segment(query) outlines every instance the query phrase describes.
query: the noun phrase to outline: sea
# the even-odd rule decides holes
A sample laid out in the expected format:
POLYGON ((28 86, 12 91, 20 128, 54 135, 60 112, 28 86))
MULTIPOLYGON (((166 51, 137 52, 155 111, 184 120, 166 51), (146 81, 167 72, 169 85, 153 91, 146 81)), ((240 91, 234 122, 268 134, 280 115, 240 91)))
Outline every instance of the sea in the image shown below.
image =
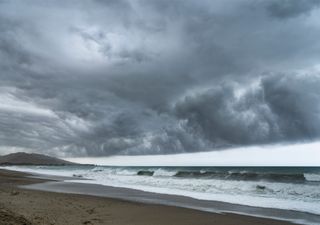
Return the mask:
POLYGON ((184 196, 201 200, 216 201, 249 206, 265 208, 271 208, 297 211, 304 212, 316 215, 320 215, 320 167, 122 167, 108 166, 79 165, 75 166, 12 166, 8 169, 40 174, 70 177, 69 181, 66 177, 65 182, 72 182, 96 184, 114 187, 119 187, 132 189, 161 194, 184 196))

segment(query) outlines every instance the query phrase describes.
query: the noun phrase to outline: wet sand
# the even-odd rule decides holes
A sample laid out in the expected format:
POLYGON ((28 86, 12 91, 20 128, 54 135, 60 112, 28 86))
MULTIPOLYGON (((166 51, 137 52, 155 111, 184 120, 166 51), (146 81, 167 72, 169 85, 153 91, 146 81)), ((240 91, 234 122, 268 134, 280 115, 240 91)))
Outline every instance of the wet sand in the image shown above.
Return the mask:
POLYGON ((75 194, 69 194, 32 190, 28 190, 19 188, 20 185, 34 184, 45 181, 39 179, 26 177, 26 174, 4 170, 0 170, 0 225, 29 225, 33 224, 50 225, 77 225, 85 224, 89 225, 96 224, 135 225, 229 225, 286 225, 292 224, 288 222, 231 214, 219 214, 177 207, 133 202, 103 197, 75 194))

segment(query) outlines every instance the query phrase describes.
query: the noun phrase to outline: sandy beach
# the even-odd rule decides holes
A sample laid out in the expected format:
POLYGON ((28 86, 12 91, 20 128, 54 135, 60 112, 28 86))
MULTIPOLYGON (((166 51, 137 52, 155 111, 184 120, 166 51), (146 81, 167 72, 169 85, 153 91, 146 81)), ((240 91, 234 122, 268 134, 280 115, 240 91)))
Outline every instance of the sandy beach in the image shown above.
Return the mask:
POLYGON ((225 225, 285 225, 290 223, 286 222, 232 214, 218 214, 176 207, 138 203, 101 197, 83 195, 56 193, 22 189, 16 186, 43 182, 44 180, 26 177, 24 173, 0 170, 0 225, 18 225, 41 224, 45 225, 49 224, 54 225, 103 224, 132 225, 139 224, 152 225, 184 225, 199 224, 204 225, 208 224, 225 225))

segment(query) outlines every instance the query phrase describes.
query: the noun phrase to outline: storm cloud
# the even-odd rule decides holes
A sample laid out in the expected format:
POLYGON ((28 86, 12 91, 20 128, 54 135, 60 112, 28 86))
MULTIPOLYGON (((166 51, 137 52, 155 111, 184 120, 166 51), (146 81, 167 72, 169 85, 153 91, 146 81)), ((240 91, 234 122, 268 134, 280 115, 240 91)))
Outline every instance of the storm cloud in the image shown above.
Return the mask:
POLYGON ((0 153, 24 150, 62 156, 100 156, 122 154, 164 154, 216 150, 238 146, 314 141, 320 139, 320 42, 319 1, 252 1, 248 0, 214 1, 163 0, 79 1, 10 1, 2 0, 0 5, 0 153))

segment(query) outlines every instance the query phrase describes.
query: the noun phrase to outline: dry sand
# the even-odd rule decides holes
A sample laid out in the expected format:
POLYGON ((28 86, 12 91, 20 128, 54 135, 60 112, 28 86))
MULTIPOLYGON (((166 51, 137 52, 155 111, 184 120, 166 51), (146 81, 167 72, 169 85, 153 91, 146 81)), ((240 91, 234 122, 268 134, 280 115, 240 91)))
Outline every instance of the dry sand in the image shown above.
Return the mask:
POLYGON ((106 198, 71 194, 64 194, 29 190, 19 189, 17 185, 29 184, 43 181, 41 179, 28 178, 22 173, 0 170, 0 225, 29 225, 33 224, 50 225, 78 225, 85 224, 89 225, 96 224, 133 225, 218 225, 286 225, 291 223, 286 222, 232 214, 217 214, 182 208, 167 206, 137 203, 106 198))

